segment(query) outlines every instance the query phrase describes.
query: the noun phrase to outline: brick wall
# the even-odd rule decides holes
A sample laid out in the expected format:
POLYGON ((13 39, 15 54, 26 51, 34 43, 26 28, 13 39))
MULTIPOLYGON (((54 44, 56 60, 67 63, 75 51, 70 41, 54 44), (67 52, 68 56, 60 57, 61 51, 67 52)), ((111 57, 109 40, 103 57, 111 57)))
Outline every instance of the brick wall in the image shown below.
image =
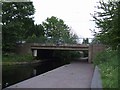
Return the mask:
POLYGON ((31 47, 32 44, 33 46, 33 43, 25 43, 23 44, 17 45, 16 48, 16 54, 24 55, 25 54, 32 54, 31 47))
POLYGON ((89 60, 90 58, 89 62, 92 62, 93 58, 95 57, 97 53, 104 51, 106 48, 106 46, 102 44, 93 44, 95 45, 90 45, 89 48, 89 60))

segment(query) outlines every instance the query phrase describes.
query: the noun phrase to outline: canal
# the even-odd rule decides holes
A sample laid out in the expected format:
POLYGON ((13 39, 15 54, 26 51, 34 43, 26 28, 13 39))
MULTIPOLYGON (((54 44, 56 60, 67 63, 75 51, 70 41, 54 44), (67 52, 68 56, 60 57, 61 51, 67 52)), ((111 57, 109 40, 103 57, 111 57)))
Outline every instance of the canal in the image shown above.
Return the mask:
POLYGON ((30 78, 44 73, 54 69, 63 65, 65 65, 65 64, 64 62, 60 60, 61 61, 57 60, 46 60, 48 61, 40 62, 35 64, 31 64, 17 65, 3 65, 2 68, 2 88, 4 88, 17 83, 25 80, 30 78))

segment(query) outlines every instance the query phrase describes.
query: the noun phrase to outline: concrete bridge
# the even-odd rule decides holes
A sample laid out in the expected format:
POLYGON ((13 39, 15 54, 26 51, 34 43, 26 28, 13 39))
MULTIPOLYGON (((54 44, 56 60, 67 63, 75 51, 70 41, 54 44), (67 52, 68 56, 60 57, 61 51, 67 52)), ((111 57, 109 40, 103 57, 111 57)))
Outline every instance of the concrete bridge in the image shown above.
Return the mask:
POLYGON ((93 58, 96 53, 101 51, 105 49, 105 46, 100 44, 96 45, 82 44, 72 44, 74 45, 68 44, 60 45, 56 45, 52 44, 54 45, 50 45, 40 44, 36 43, 36 44, 31 45, 31 49, 34 56, 38 56, 37 55, 38 50, 57 50, 72 51, 88 51, 88 62, 91 63, 93 58))
POLYGON ((72 51, 76 51, 85 50, 89 50, 89 45, 83 44, 76 44, 70 45, 72 44, 58 45, 53 45, 55 44, 51 45, 39 44, 35 44, 31 46, 31 49, 35 50, 35 49, 39 50, 40 49, 55 50, 66 50, 70 51, 68 50, 72 51))

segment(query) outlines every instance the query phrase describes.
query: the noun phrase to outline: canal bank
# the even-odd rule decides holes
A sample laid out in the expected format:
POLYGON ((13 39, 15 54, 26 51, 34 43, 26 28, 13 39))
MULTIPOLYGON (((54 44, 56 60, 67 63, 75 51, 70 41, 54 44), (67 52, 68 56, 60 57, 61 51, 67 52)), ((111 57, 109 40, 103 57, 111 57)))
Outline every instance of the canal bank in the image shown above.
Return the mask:
POLYGON ((94 70, 94 65, 89 63, 77 61, 75 61, 70 64, 66 65, 63 66, 48 72, 37 76, 24 81, 16 84, 9 87, 8 88, 8 89, 13 88, 90 88, 94 70))

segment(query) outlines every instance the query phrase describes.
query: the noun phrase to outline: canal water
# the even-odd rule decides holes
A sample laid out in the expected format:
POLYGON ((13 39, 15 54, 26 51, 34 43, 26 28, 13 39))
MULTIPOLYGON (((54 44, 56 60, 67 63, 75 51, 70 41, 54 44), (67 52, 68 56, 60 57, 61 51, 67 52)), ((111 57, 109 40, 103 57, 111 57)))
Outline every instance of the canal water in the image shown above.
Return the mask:
POLYGON ((4 65, 2 68, 2 88, 4 88, 17 83, 30 78, 41 74, 49 71, 61 66, 65 64, 65 63, 62 62, 58 60, 47 60, 49 61, 42 62, 36 63, 38 64, 33 64, 19 65, 11 65, 7 66, 9 65, 4 65))

